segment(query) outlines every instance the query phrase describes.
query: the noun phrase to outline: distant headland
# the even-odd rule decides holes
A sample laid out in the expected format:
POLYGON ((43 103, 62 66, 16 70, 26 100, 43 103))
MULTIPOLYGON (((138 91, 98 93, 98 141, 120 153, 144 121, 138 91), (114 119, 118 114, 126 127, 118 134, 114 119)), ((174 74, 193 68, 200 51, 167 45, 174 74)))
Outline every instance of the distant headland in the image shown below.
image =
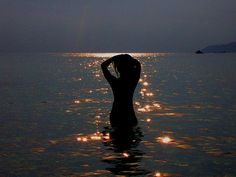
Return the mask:
POLYGON ((236 42, 231 42, 231 43, 219 45, 210 45, 202 49, 198 50, 195 52, 196 54, 211 53, 236 53, 236 42))

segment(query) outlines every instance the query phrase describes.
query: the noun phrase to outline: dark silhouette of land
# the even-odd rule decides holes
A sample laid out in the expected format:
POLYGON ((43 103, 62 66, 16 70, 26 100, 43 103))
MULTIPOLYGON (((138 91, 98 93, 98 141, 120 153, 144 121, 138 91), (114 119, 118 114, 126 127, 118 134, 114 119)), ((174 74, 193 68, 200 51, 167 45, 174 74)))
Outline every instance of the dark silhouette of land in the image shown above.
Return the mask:
POLYGON ((199 54, 206 53, 236 53, 236 42, 230 42, 232 43, 217 45, 210 45, 202 49, 195 52, 195 53, 199 54))
POLYGON ((118 55, 111 58, 105 61, 101 64, 102 70, 105 77, 109 83, 111 87, 113 92, 114 100, 112 108, 110 115, 110 122, 112 127, 121 128, 128 128, 136 126, 138 122, 135 113, 133 106, 133 95, 138 82, 140 77, 141 67, 140 63, 129 55, 127 54, 121 54, 123 55, 118 55), (108 69, 109 64, 113 64, 117 77, 113 76, 108 69))

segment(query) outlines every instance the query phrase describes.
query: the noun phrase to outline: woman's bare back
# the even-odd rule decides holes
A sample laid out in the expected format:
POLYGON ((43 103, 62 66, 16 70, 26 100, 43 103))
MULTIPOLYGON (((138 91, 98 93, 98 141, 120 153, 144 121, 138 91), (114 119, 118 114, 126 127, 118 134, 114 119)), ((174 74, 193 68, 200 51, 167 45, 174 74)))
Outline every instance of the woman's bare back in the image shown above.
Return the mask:
POLYGON ((113 92, 114 100, 110 117, 111 126, 114 127, 132 127, 137 125, 137 120, 133 106, 133 95, 138 82, 140 77, 141 67, 140 63, 129 55, 125 54, 126 55, 119 55, 111 58, 102 63, 102 70, 104 74, 105 77, 109 83, 111 87, 113 92), (115 68, 119 74, 119 78, 117 78, 111 74, 107 68, 112 62, 114 62, 115 68))

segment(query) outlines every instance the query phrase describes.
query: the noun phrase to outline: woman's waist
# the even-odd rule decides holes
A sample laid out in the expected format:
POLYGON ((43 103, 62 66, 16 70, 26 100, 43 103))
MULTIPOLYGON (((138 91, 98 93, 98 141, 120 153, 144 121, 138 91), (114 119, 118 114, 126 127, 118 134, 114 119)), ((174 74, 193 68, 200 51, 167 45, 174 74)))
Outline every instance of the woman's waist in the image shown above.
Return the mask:
POLYGON ((118 99, 120 100, 116 99, 115 99, 113 103, 113 106, 117 106, 121 107, 132 106, 133 105, 133 101, 131 100, 122 100, 118 99))

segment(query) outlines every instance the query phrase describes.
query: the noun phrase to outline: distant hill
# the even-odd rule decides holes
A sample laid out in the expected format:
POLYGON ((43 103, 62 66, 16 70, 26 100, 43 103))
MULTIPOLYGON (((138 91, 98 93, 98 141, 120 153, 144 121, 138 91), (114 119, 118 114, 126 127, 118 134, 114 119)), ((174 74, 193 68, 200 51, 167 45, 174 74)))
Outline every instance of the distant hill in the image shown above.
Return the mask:
POLYGON ((205 53, 236 53, 236 42, 232 42, 232 43, 220 45, 211 45, 206 47, 202 49, 197 51, 196 53, 202 53, 200 52, 205 53))

